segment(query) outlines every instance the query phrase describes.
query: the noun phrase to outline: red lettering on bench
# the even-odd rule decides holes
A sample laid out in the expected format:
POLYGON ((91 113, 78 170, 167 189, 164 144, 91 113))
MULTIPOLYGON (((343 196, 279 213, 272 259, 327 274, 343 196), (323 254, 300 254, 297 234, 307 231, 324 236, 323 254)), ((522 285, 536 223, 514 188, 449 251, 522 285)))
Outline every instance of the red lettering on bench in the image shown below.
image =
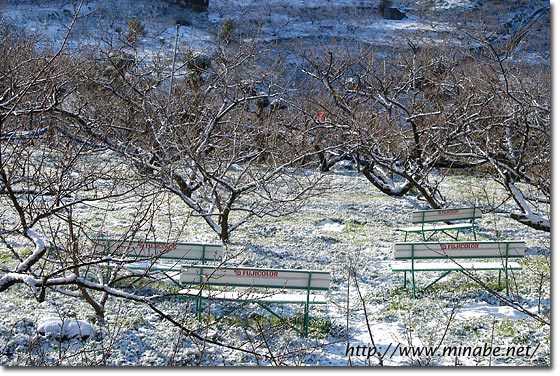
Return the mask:
POLYGON ((442 215, 458 213, 460 211, 457 209, 452 209, 448 210, 440 210, 439 209, 438 214, 442 215))
POLYGON ((441 250, 452 249, 477 249, 479 248, 479 244, 473 243, 475 244, 469 243, 461 243, 459 244, 440 244, 440 246, 441 250))
POLYGON ((154 249, 161 248, 168 250, 174 249, 177 247, 177 243, 150 243, 139 241, 138 240, 137 245, 137 246, 143 248, 156 248, 154 249))
POLYGON ((235 268, 234 273, 239 276, 249 276, 266 277, 278 278, 278 273, 277 271, 257 270, 240 270, 236 269, 235 268))

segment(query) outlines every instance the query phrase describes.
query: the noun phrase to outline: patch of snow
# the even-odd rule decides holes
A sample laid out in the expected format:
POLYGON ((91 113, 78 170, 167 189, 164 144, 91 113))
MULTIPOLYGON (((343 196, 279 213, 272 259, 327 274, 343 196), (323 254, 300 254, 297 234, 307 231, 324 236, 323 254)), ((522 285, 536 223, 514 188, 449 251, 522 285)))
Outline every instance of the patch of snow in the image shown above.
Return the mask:
POLYGON ((88 323, 82 320, 72 319, 62 319, 59 317, 46 317, 39 320, 37 324, 37 333, 42 335, 56 338, 60 340, 64 340, 85 339, 91 337, 93 334, 93 327, 88 323))
POLYGON ((329 219, 321 221, 317 225, 317 226, 320 230, 327 231, 343 231, 346 226, 345 224, 339 221, 329 219))
POLYGON ((493 306, 486 303, 469 303, 459 308, 457 313, 456 318, 460 320, 468 320, 478 318, 482 316, 487 316, 499 318, 506 318, 515 320, 520 319, 527 318, 527 315, 509 306, 493 306))

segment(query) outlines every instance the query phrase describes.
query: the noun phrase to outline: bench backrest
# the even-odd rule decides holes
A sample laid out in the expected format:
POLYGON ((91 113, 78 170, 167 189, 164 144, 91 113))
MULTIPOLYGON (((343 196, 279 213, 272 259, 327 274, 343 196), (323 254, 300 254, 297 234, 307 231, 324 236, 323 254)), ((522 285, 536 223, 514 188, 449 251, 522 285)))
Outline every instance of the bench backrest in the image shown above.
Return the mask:
POLYGON ((110 239, 95 239, 96 247, 101 247, 106 254, 110 254, 114 256, 123 256, 138 259, 162 259, 185 260, 200 260, 201 262, 212 261, 220 261, 224 256, 224 248, 222 244, 216 243, 194 243, 151 241, 138 241, 110 239))
POLYGON ((474 258, 517 258, 524 257, 525 249, 525 243, 522 241, 502 241, 498 242, 490 241, 481 241, 475 242, 467 241, 465 242, 400 242, 394 243, 394 258, 397 260, 423 259, 474 258))
POLYGON ((194 265, 192 266, 182 266, 181 271, 180 282, 184 285, 196 285, 219 286, 292 289, 311 290, 329 290, 331 278, 329 271, 307 270, 297 270, 239 267, 215 267, 204 265, 194 265))
POLYGON ((473 221, 482 217, 482 211, 478 208, 456 208, 452 209, 439 209, 415 211, 412 214, 412 223, 444 222, 458 220, 471 220, 473 221))

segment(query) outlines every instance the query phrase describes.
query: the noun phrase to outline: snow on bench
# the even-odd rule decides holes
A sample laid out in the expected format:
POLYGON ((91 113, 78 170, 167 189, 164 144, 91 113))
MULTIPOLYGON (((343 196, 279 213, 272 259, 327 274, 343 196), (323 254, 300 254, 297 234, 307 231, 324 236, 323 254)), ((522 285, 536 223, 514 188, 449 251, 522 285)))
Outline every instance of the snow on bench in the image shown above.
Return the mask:
POLYGON ((220 300, 239 301, 247 303, 256 303, 276 316, 279 316, 266 305, 273 304, 304 304, 304 335, 307 336, 309 327, 309 306, 315 304, 327 304, 325 295, 313 293, 319 291, 329 291, 331 279, 329 271, 288 269, 253 268, 249 267, 215 267, 207 265, 182 266, 180 282, 187 287, 178 293, 198 298, 196 309, 199 319, 201 311, 201 299, 210 300, 220 300), (295 290, 305 291, 305 294, 289 292, 295 290), (215 287, 223 287, 216 291, 215 287))
POLYGON ((391 264, 392 272, 404 272, 404 284, 406 288, 407 273, 410 273, 414 298, 416 295, 415 272, 442 272, 443 274, 433 282, 429 284, 426 289, 450 273, 457 271, 466 274, 471 271, 478 271, 495 270, 499 271, 499 281, 501 285, 501 273, 505 272, 506 293, 509 294, 509 279, 508 272, 512 270, 518 270, 522 267, 516 262, 511 260, 524 257, 525 245, 524 241, 477 241, 473 242, 394 242, 394 259, 402 261, 391 264), (480 261, 457 262, 462 259, 467 260, 478 260, 480 261), (482 261, 485 259, 499 260, 497 261, 482 261), (446 260, 444 261, 433 262, 433 260, 446 260))
POLYGON ((474 208, 460 208, 440 209, 413 211, 411 223, 420 225, 401 228, 396 229, 405 233, 404 241, 407 241, 408 233, 418 233, 422 234, 423 240, 428 242, 437 232, 443 232, 455 240, 458 240, 460 230, 471 229, 474 236, 474 240, 476 240, 476 227, 475 220, 482 218, 482 210, 474 208), (455 230, 455 233, 450 233, 455 230))

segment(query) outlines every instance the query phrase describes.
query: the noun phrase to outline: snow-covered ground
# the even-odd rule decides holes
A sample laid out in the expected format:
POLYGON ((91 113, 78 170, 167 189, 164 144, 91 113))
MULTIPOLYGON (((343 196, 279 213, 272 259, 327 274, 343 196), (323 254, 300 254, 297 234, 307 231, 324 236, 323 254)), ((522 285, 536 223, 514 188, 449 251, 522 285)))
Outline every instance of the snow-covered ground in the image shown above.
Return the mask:
MULTIPOLYGON (((332 272, 332 286, 327 307, 313 307, 312 312, 314 330, 307 340, 288 330, 267 338, 278 362, 294 365, 327 366, 367 365, 551 365, 551 328, 530 317, 527 312, 550 319, 550 281, 539 284, 540 273, 550 266, 550 235, 521 226, 503 214, 487 214, 480 223, 479 233, 483 239, 495 239, 497 235, 527 241, 527 255, 523 271, 516 273, 518 302, 525 312, 507 306, 460 274, 448 276, 431 291, 414 300, 402 286, 402 276, 391 273, 392 243, 402 238, 394 229, 408 223, 410 211, 420 206, 414 197, 390 198, 377 191, 361 176, 352 172, 340 172, 330 177, 346 188, 343 192, 315 198, 296 215, 280 219, 265 219, 250 223, 234 234, 229 252, 238 256, 229 261, 239 265, 324 269, 332 272), (441 346, 472 347, 480 350, 481 354, 458 356, 419 354, 402 355, 402 348, 426 349, 441 346), (514 348, 520 352, 512 357, 499 352, 491 356, 483 354, 485 346, 514 348), (373 347, 383 356, 371 356, 373 347)), ((234 19, 245 27, 243 37, 283 43, 307 40, 321 48, 325 40, 334 36, 343 36, 382 46, 397 43, 400 33, 421 33, 436 39, 462 41, 456 30, 480 19, 480 1, 435 0, 430 14, 426 12, 425 2, 396 2, 409 16, 403 21, 385 21, 374 10, 377 3, 362 0, 240 1, 211 0, 208 13, 195 13, 160 1, 102 0, 84 2, 83 17, 75 27, 71 44, 75 49, 86 43, 97 43, 100 30, 114 36, 126 29, 127 19, 141 18, 149 34, 138 45, 147 51, 154 49, 172 50, 175 36, 175 24, 180 20, 179 42, 196 50, 212 49, 214 35, 226 19, 234 19), (470 17, 473 7, 479 16, 470 17)), ((69 298, 52 294, 39 304, 25 287, 16 287, 0 295, 0 365, 48 364, 167 365, 269 365, 273 363, 224 347, 199 343, 178 332, 176 328, 142 305, 111 300, 104 325, 96 322, 89 305, 69 298), (87 329, 87 339, 77 339, 66 325, 83 322, 93 326, 87 329)), ((45 43, 59 41, 72 17, 75 8, 67 1, 4 0, 0 5, 1 15, 45 37, 45 43)), ((267 348, 252 328, 246 329, 238 322, 223 322, 197 331, 207 338, 243 348, 248 338, 261 345, 257 350, 266 354, 267 348)), ((455 177, 447 181, 446 192, 457 204, 479 203, 483 182, 455 177)), ((168 228, 185 221, 184 206, 170 205, 170 213, 163 213, 153 231, 166 237, 168 228)), ((180 238, 184 240, 216 241, 204 224, 191 218, 180 238)), ((487 20, 488 24, 502 25, 516 15, 515 2, 509 1, 487 20)), ((162 309, 184 319, 187 303, 180 298, 171 297, 159 303, 162 309)), ((124 208, 103 225, 115 232, 129 224, 124 208)), ((84 221, 97 221, 93 208, 83 206, 75 210, 84 221)), ((239 317, 261 312, 252 307, 242 312, 239 317)), ((496 280, 496 273, 482 275, 490 283, 496 280)), ((296 307, 286 307, 286 316, 295 311, 296 307)), ((420 283, 428 282, 429 276, 420 276, 420 283)), ((488 1, 485 6, 500 6, 488 1)))
MULTIPOLYGON (((460 274, 450 275, 437 284, 435 288, 412 300, 410 290, 402 288, 402 276, 391 272, 392 243, 403 238, 395 229, 408 223, 411 210, 421 207, 414 197, 390 198, 377 191, 366 179, 354 172, 341 171, 330 175, 330 180, 346 189, 335 194, 316 197, 297 214, 281 219, 270 218, 251 222, 235 233, 228 251, 230 265, 331 270, 332 278, 327 307, 317 306, 311 309, 312 324, 310 338, 302 338, 294 330, 267 331, 268 345, 280 364, 322 366, 372 365, 398 366, 407 365, 550 365, 550 328, 528 315, 533 313, 550 321, 550 280, 539 283, 540 272, 546 272, 549 266, 550 235, 517 224, 504 214, 486 214, 479 224, 479 237, 494 240, 496 236, 527 241, 527 251, 523 270, 515 273, 515 301, 522 309, 514 309, 460 274), (412 348, 439 351, 431 355, 402 353, 412 348), (443 356, 444 346, 450 351, 466 351, 463 356, 443 356), (492 356, 483 353, 485 347, 499 350, 492 356), (504 354, 508 347, 520 352, 514 356, 504 354), (384 356, 374 356, 374 349, 384 356)), ((110 300, 105 324, 97 322, 90 307, 86 303, 51 293, 43 303, 36 302, 28 289, 20 286, 0 295, 0 364, 8 365, 40 364, 42 358, 49 364, 88 364, 95 363, 111 365, 270 365, 275 363, 220 346, 209 344, 204 346, 179 332, 175 327, 141 304, 110 300), (55 317, 63 324, 80 320, 93 326, 86 330, 88 339, 65 338, 61 345, 58 331, 48 337, 41 334, 47 322, 51 331, 56 329, 55 317)), ((268 353, 251 318, 272 316, 254 306, 245 307, 233 317, 199 328, 194 319, 192 304, 179 297, 170 297, 157 302, 160 309, 190 324, 201 335, 212 340, 268 353), (255 348, 246 344, 252 340, 255 348)), ((484 183, 471 178, 452 177, 444 187, 449 198, 458 204, 477 203, 484 183)), ((187 219, 180 203, 163 207, 152 227, 157 236, 165 238, 170 227, 174 230, 187 219)), ((106 221, 100 223, 94 208, 80 207, 80 219, 92 226, 101 226, 116 233, 125 225, 130 209, 125 204, 106 221)), ((180 236, 181 240, 216 241, 202 222, 191 217, 180 236)), ((287 318, 299 311, 297 305, 276 308, 287 318)), ((489 272, 479 274, 490 286, 496 286, 497 274, 489 272)), ((218 316, 227 306, 213 302, 211 313, 218 316)), ((421 285, 428 283, 434 276, 429 273, 416 277, 421 285)), ((177 291, 175 287, 167 285, 158 287, 167 292, 177 291)))

